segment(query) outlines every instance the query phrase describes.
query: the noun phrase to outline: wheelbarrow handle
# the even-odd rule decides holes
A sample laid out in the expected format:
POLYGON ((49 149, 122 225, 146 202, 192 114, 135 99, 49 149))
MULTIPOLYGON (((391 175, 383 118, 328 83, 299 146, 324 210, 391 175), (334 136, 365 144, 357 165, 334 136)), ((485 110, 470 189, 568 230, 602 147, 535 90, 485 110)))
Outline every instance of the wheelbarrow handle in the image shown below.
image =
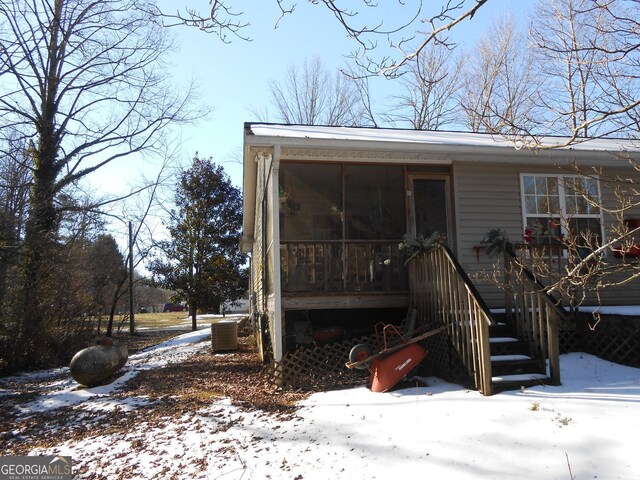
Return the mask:
POLYGON ((379 322, 374 326, 376 338, 378 342, 383 344, 385 350, 396 345, 390 345, 390 343, 397 341, 407 344, 407 340, 405 338, 398 330, 395 325, 391 324, 386 324, 382 322, 379 322))
POLYGON ((383 350, 362 360, 355 362, 348 362, 345 364, 347 368, 352 369, 358 366, 366 364, 372 361, 373 359, 392 353, 401 349, 409 344, 418 342, 427 338, 438 334, 446 330, 449 326, 443 326, 433 330, 407 340, 404 342, 383 350))

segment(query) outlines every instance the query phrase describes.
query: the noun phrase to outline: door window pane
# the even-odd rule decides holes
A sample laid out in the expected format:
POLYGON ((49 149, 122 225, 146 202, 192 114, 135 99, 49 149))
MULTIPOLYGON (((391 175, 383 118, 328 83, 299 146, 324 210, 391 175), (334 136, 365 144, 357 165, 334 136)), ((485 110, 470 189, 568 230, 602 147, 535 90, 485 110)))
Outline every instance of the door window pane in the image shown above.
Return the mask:
POLYGON ((445 179, 415 179, 413 183, 413 189, 416 223, 416 234, 425 236, 425 238, 437 232, 446 235, 448 234, 447 215, 447 191, 445 179))

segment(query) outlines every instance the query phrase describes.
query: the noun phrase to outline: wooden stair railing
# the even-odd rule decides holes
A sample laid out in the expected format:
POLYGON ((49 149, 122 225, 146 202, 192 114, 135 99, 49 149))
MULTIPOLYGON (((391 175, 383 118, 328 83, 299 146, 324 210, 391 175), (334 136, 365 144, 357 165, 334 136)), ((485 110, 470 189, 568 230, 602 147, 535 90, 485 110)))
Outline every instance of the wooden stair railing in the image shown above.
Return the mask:
POLYGON ((491 395, 493 391, 490 353, 489 326, 496 324, 488 308, 469 278, 446 245, 419 253, 409 262, 410 286, 412 307, 418 310, 419 323, 429 322, 446 326, 449 337, 468 373, 475 383, 475 388, 485 395, 491 395))
POLYGON ((533 356, 541 361, 540 369, 544 372, 548 371, 549 383, 553 385, 560 385, 559 344, 559 322, 561 318, 565 318, 567 314, 559 305, 559 301, 545 291, 545 287, 525 265, 519 261, 512 247, 504 249, 505 279, 505 311, 508 321, 512 321, 515 326, 518 337, 526 341, 533 356))

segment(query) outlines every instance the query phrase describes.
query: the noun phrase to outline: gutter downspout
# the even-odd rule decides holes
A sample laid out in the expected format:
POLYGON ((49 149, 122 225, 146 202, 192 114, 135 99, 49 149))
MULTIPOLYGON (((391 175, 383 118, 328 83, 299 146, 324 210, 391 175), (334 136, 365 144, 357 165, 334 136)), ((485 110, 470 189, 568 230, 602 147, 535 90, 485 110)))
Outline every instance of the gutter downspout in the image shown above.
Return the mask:
POLYGON ((273 160, 271 173, 272 197, 271 211, 273 212, 273 232, 274 278, 274 337, 273 341, 274 355, 274 361, 281 362, 283 355, 283 328, 282 324, 283 318, 281 294, 282 293, 281 282, 280 232, 279 211, 279 167, 281 155, 281 146, 275 143, 273 151, 273 160))

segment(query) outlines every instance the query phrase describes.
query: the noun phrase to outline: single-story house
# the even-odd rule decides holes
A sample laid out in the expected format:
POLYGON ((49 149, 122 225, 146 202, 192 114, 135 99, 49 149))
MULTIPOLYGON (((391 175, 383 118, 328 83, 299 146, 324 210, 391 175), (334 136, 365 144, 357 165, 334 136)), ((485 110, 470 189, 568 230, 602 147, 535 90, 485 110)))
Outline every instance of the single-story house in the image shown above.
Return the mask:
MULTIPOLYGON (((528 226, 548 222, 555 209, 560 218, 571 218, 572 225, 561 225, 557 228, 588 228, 605 238, 605 224, 614 220, 611 213, 592 205, 566 186, 577 181, 583 190, 606 206, 615 206, 613 191, 591 167, 602 167, 608 176, 638 176, 627 156, 638 156, 639 148, 631 142, 611 139, 596 139, 562 148, 535 151, 515 146, 511 140, 491 134, 409 130, 246 123, 244 129, 244 189, 242 249, 251 255, 251 310, 272 345, 262 345, 277 362, 286 352, 301 343, 332 336, 334 326, 355 330, 373 320, 396 319, 404 315, 410 303, 409 279, 399 248, 404 236, 444 232, 448 247, 472 280, 476 272, 491 270, 495 260, 485 254, 481 241, 489 229, 503 229, 513 241, 521 241, 528 226), (587 176, 577 175, 570 165, 578 165, 592 173, 587 176)), ((634 281, 618 289, 603 292, 602 303, 622 305, 639 303, 640 281, 634 281)), ((505 294, 488 280, 476 280, 474 285, 489 308, 505 308, 505 294)), ((543 145, 564 144, 564 138, 544 138, 543 145)), ((640 215, 640 209, 626 213, 640 215)), ((611 256, 611 262, 624 261, 611 256)))

